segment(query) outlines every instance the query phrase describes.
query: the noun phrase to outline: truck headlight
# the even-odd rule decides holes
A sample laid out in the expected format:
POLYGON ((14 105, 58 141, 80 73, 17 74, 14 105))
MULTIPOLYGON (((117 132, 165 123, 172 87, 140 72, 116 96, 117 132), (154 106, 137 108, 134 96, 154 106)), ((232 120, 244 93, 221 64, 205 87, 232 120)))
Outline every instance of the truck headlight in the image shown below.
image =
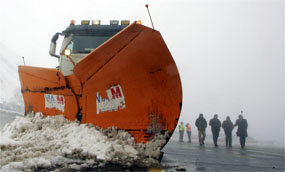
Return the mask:
POLYGON ((71 49, 68 48, 64 50, 64 55, 69 56, 71 55, 71 49))

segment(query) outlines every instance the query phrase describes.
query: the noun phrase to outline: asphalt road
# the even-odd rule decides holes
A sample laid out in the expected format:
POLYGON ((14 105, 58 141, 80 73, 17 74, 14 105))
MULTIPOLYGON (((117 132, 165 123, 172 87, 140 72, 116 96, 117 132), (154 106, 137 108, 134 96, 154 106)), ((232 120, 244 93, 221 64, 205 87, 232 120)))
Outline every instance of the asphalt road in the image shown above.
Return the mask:
POLYGON ((231 148, 227 148, 224 146, 220 145, 216 148, 209 142, 204 145, 206 146, 199 146, 198 142, 194 140, 193 143, 173 141, 173 140, 167 144, 163 150, 164 152, 164 156, 161 163, 163 167, 166 171, 176 171, 180 170, 193 171, 284 171, 284 147, 277 148, 273 148, 255 145, 256 146, 251 145, 246 147, 245 149, 241 149, 238 145, 235 145, 231 148))

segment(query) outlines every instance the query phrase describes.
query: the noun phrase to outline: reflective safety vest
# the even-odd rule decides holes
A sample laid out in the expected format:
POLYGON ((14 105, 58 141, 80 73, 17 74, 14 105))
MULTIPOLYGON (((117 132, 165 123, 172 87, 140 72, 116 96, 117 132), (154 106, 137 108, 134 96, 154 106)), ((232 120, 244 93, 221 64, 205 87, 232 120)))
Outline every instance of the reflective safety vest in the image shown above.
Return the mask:
POLYGON ((184 127, 181 123, 179 126, 179 131, 184 131, 184 127))

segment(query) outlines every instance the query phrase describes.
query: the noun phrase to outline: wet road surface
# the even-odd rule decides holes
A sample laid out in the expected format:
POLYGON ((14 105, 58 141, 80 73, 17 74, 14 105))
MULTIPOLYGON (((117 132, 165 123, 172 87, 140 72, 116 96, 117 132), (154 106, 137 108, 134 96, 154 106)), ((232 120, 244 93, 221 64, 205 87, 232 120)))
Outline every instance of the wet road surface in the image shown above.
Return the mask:
POLYGON ((164 156, 161 163, 166 171, 175 171, 179 170, 194 171, 284 171, 284 147, 276 148, 253 146, 252 145, 248 146, 243 150, 237 145, 235 145, 231 148, 227 148, 224 146, 220 146, 216 148, 211 144, 209 143, 204 146, 199 146, 197 142, 191 143, 186 142, 170 141, 163 150, 164 152, 164 156))

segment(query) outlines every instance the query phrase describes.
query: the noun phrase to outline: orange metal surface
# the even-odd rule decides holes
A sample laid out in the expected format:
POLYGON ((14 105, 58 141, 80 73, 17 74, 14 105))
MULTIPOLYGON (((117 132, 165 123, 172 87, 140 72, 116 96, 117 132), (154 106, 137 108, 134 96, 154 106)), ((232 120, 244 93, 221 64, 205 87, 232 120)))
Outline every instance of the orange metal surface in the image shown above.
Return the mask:
POLYGON ((78 104, 76 98, 71 89, 67 88, 65 79, 63 75, 58 70, 54 69, 43 68, 27 66, 20 66, 18 67, 24 101, 25 105, 25 112, 27 113, 30 111, 37 112, 41 112, 46 115, 54 115, 63 114, 67 119, 74 120, 78 111, 78 104), (52 97, 58 97, 59 100, 54 100, 54 103, 58 103, 59 109, 55 107, 47 107, 47 103, 46 101, 45 95, 47 96, 52 95, 56 95, 52 97))
POLYGON ((159 32, 144 26, 134 23, 123 30, 92 52, 76 64, 74 68, 74 74, 69 76, 65 77, 58 71, 54 69, 50 69, 20 66, 19 71, 26 108, 26 112, 31 109, 35 111, 40 111, 47 115, 52 115, 61 114, 61 112, 55 108, 46 108, 44 94, 63 95, 65 100, 65 109, 63 114, 69 119, 74 120, 75 116, 79 109, 82 109, 83 116, 82 123, 92 123, 97 126, 104 128, 115 126, 119 129, 123 129, 131 133, 137 142, 147 142, 157 133, 163 133, 167 131, 172 134, 177 124, 180 114, 182 103, 182 91, 180 77, 175 63, 170 53, 159 32), (62 89, 51 89, 60 87, 62 89))
POLYGON ((134 39, 138 36, 145 27, 141 25, 132 24, 104 43, 95 50, 88 55, 78 63, 76 65, 74 68, 74 73, 81 82, 84 83, 93 75, 102 68, 106 64, 119 52, 127 46, 134 39))
POLYGON ((72 89, 73 92, 77 98, 78 108, 81 109, 82 109, 82 87, 81 83, 78 78, 74 75, 70 75, 65 77, 67 83, 67 87, 72 89))
POLYGON ((170 53, 159 32, 141 25, 133 24, 91 53, 76 65, 74 69, 75 76, 78 76, 83 84, 83 92, 82 96, 83 100, 83 121, 87 123, 93 123, 104 128, 115 126, 130 132, 135 138, 137 142, 146 142, 156 133, 166 131, 173 132, 176 126, 180 114, 182 99, 182 91, 180 77, 176 66, 170 53), (109 99, 106 91, 112 87, 116 88, 116 86, 120 86, 124 96, 124 102, 125 108, 110 110, 117 107, 112 107, 106 102, 105 112, 98 113, 98 101, 99 97, 109 99))

